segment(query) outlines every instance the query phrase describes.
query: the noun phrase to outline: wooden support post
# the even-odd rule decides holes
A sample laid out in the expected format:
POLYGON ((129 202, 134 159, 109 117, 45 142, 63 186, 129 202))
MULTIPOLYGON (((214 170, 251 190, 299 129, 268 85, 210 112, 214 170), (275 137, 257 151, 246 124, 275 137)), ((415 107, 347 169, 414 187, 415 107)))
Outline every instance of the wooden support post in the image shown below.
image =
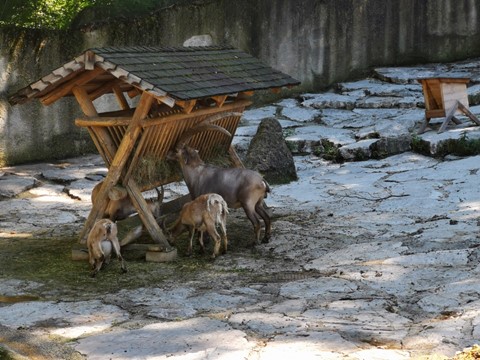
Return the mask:
POLYGON ((477 125, 480 125, 480 120, 463 104, 459 102, 458 107, 460 111, 461 111, 471 120, 477 125))
POLYGON ((95 222, 104 212, 108 203, 108 193, 113 186, 117 184, 127 161, 141 131, 140 122, 147 116, 154 99, 150 94, 144 92, 141 98, 121 143, 109 168, 108 173, 101 187, 97 196, 97 202, 93 204, 91 210, 80 236, 80 243, 84 244, 90 230, 93 226, 95 222))
POLYGON ((448 111, 446 114, 446 118, 442 124, 438 131, 438 133, 442 133, 445 130, 456 111, 457 110, 460 103, 458 100, 448 111))
POLYGON ((154 241, 158 243, 162 247, 164 251, 168 252, 173 250, 173 249, 168 242, 159 226, 154 217, 151 213, 145 200, 142 195, 140 190, 132 179, 129 179, 125 185, 124 183, 126 189, 133 204, 137 210, 140 218, 145 227, 154 241))
POLYGON ((420 129, 418 130, 418 134, 421 134, 425 132, 430 120, 430 118, 426 117, 424 121, 421 125, 420 129))

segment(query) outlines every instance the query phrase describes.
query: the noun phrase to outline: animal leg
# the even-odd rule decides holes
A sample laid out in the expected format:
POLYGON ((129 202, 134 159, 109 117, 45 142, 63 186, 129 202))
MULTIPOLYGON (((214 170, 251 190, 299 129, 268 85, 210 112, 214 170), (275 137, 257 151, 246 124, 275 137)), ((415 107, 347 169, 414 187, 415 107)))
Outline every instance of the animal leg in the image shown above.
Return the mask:
POLYGON ((265 232, 263 240, 262 238, 262 243, 268 243, 270 239, 271 235, 271 222, 270 217, 266 210, 265 211, 264 202, 262 201, 258 203, 257 203, 255 207, 256 213, 264 220, 265 226, 265 232))
POLYGON ((213 222, 211 223, 206 224, 207 231, 210 235, 211 237, 214 241, 214 248, 212 256, 212 260, 213 259, 219 255, 221 242, 220 237, 215 227, 215 225, 213 222))
POLYGON ((95 260, 95 264, 92 272, 91 275, 92 278, 95 277, 100 270, 103 264, 103 262, 104 256, 102 255, 101 259, 99 259, 95 260))
POLYGON ((258 243, 260 238, 260 234, 261 228, 260 222, 256 214, 252 209, 248 207, 244 207, 245 212, 248 218, 251 222, 254 228, 255 238, 251 241, 249 245, 250 247, 254 247, 256 243, 258 243))
POLYGON ((227 251, 228 246, 228 242, 226 230, 225 221, 222 222, 221 221, 219 225, 220 227, 223 243, 223 249, 222 254, 225 254, 227 251))
POLYGON ((122 273, 126 273, 127 271, 126 265, 124 260, 121 254, 120 250, 120 246, 117 238, 115 238, 111 241, 113 249, 113 250, 115 253, 115 254, 121 263, 121 269, 122 273))
POLYGON ((190 237, 189 244, 187 251, 187 255, 191 256, 192 255, 193 243, 193 238, 195 234, 195 233, 194 229, 189 228, 189 233, 190 237))
POLYGON ((203 254, 205 253, 204 236, 204 231, 199 230, 201 231, 199 231, 199 236, 198 240, 201 248, 201 253, 203 254))

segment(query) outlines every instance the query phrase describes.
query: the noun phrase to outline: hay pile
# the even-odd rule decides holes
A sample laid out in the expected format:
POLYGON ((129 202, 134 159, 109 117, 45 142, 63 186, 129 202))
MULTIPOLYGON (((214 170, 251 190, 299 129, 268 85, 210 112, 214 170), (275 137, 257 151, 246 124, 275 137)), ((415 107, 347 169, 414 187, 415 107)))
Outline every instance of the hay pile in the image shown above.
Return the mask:
POLYGON ((453 360, 475 360, 480 359, 480 346, 476 344, 471 347, 465 349, 461 352, 456 354, 452 359, 453 360))

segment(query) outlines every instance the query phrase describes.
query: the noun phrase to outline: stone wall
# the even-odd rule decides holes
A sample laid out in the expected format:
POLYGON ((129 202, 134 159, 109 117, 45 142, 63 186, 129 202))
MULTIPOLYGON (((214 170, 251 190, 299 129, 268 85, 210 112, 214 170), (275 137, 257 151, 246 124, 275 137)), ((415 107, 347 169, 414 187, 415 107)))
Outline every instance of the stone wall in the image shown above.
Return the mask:
MULTIPOLYGON (((425 62, 444 62, 480 56, 480 30, 479 26, 480 2, 472 0, 294 0, 200 0, 188 5, 169 6, 143 18, 106 21, 93 23, 85 20, 89 17, 84 12, 75 23, 75 27, 68 31, 46 31, 0 28, 0 156, 0 166, 77 155, 93 149, 88 137, 84 131, 75 127, 73 122, 79 111, 75 102, 65 99, 45 108, 36 101, 12 107, 6 101, 7 95, 39 78, 88 48, 113 45, 145 45, 178 46, 194 35, 208 34, 216 44, 228 43, 257 57, 272 66, 302 81, 302 85, 291 92, 285 91, 280 96, 323 89, 334 83, 365 74, 374 66, 415 64, 425 62)), ((255 97, 259 102, 273 100, 270 94, 255 97)))

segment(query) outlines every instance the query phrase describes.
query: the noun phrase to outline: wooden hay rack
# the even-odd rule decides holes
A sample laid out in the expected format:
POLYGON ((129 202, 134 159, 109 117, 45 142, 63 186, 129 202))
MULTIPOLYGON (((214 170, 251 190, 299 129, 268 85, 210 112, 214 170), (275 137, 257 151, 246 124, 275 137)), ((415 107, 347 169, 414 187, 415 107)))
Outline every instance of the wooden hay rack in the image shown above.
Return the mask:
POLYGON ((124 187, 145 228, 161 250, 168 252, 172 249, 143 197, 141 192, 182 179, 181 173, 172 168, 166 159, 168 152, 173 150, 181 136, 208 121, 227 131, 207 131, 196 133, 190 140, 190 145, 198 149, 202 158, 209 159, 220 153, 228 154, 233 166, 243 166, 231 144, 244 109, 252 103, 247 99, 257 90, 268 89, 276 91, 285 86, 289 87, 299 84, 297 80, 267 66, 251 56, 229 47, 170 48, 141 47, 91 49, 14 94, 8 100, 13 104, 22 103, 37 97, 46 106, 65 96, 74 96, 85 115, 75 121, 76 125, 86 129, 108 168, 108 173, 102 184, 80 235, 80 243, 84 244, 87 236, 95 221, 103 217, 109 202, 109 193, 116 187, 124 187), (108 93, 116 109, 100 113, 94 101, 108 93))

